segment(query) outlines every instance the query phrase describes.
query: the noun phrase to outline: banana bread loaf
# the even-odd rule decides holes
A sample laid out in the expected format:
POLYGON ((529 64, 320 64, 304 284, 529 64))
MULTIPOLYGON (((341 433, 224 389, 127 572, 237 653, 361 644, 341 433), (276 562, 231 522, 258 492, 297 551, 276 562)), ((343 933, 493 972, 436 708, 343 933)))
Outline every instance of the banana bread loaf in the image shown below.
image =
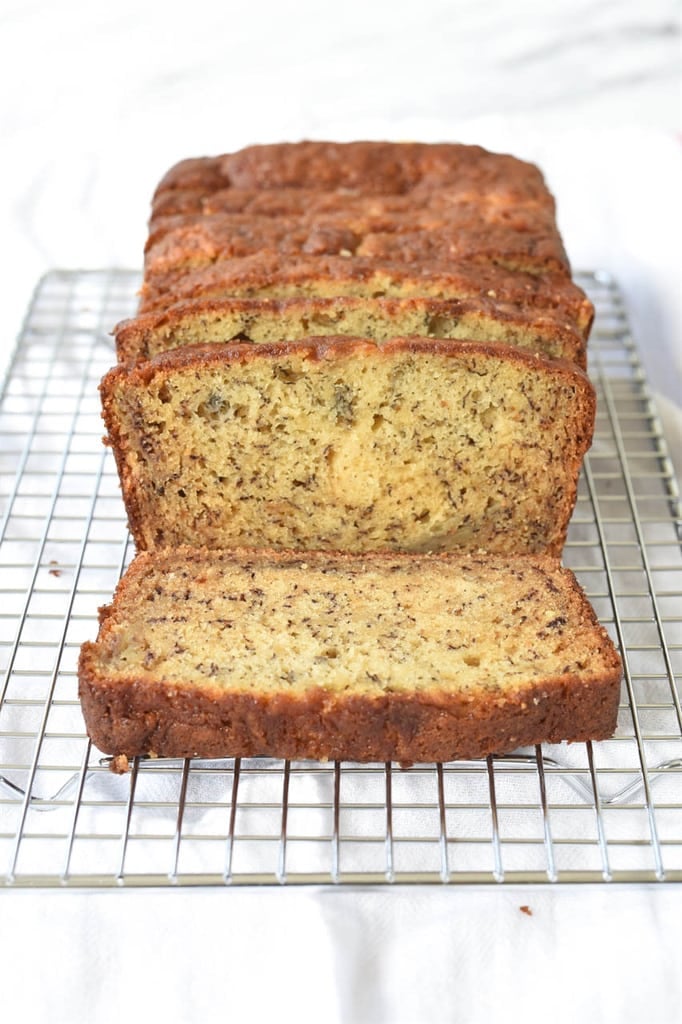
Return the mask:
POLYGON ((353 143, 306 142, 251 147, 232 154, 184 161, 169 171, 155 192, 147 244, 140 312, 163 311, 177 301, 211 298, 256 298, 327 297, 468 299, 490 296, 530 309, 555 309, 566 322, 587 336, 593 313, 590 301, 570 280, 570 269, 556 224, 554 201, 537 167, 507 155, 490 153, 480 147, 455 144, 353 143))
POLYGON ((599 740, 611 736, 616 724, 621 668, 617 653, 570 572, 553 559, 440 556, 352 556, 322 553, 224 552, 181 549, 139 555, 119 586, 112 606, 102 610, 98 640, 83 646, 79 666, 79 690, 89 735, 101 752, 128 756, 270 756, 293 759, 422 762, 481 757, 543 742, 599 740))
POLYGON ((174 349, 141 363, 119 365, 106 375, 101 386, 105 422, 118 467, 130 524, 138 548, 147 549, 186 543, 218 548, 245 547, 341 550, 439 550, 460 547, 510 553, 561 551, 574 503, 579 469, 592 435, 595 408, 593 388, 583 372, 568 362, 548 360, 502 344, 411 338, 372 343, 364 339, 334 337, 279 344, 215 344, 174 349))

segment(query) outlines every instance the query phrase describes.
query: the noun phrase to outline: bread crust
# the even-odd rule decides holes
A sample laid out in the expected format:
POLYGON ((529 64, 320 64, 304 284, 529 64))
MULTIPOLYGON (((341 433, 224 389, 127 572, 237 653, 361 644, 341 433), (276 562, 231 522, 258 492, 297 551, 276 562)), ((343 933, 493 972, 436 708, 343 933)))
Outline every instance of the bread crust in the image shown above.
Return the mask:
POLYGON ((490 152, 482 147, 457 143, 400 143, 384 141, 358 141, 346 143, 306 140, 295 143, 280 143, 249 146, 235 153, 182 160, 169 169, 158 184, 154 197, 179 189, 200 188, 207 193, 227 188, 254 189, 312 188, 330 190, 344 189, 366 195, 403 195, 421 188, 429 190, 450 185, 463 189, 476 186, 489 192, 498 183, 519 199, 542 199, 549 194, 542 174, 536 166, 509 155, 490 152))
POLYGON ((286 694, 258 696, 235 693, 202 693, 133 676, 123 684, 100 679, 92 669, 91 644, 84 644, 79 665, 79 694, 90 738, 100 751, 114 755, 203 758, 268 756, 277 758, 374 762, 436 762, 484 757, 546 742, 602 740, 614 734, 619 696, 612 678, 593 679, 587 684, 571 678, 550 678, 502 698, 471 701, 445 693, 413 694, 386 694, 379 697, 331 697, 323 690, 312 691, 298 699, 286 694))
POLYGON ((515 209, 544 209, 555 213, 555 204, 550 192, 515 187, 512 182, 505 182, 500 178, 490 187, 465 175, 455 183, 414 190, 404 194, 366 194, 360 189, 323 189, 319 187, 243 188, 232 186, 216 188, 199 184, 160 191, 152 202, 150 228, 157 228, 177 218, 199 215, 248 214, 269 217, 327 214, 337 210, 342 199, 344 209, 356 216, 416 213, 446 214, 459 205, 478 201, 490 216, 496 209, 501 216, 515 209))
POLYGON ((358 258, 399 262, 405 265, 418 265, 426 261, 446 264, 455 260, 478 264, 491 263, 536 273, 541 271, 570 272, 568 260, 555 224, 554 213, 538 206, 514 211, 514 218, 483 218, 481 203, 460 204, 443 215, 418 216, 416 212, 378 216, 352 217, 341 198, 338 213, 324 217, 308 216, 261 217, 249 214, 197 214, 165 219, 161 224, 153 225, 145 249, 145 272, 168 272, 174 268, 199 267, 223 260, 244 257, 263 252, 276 253, 280 256, 340 256, 350 260, 358 258))

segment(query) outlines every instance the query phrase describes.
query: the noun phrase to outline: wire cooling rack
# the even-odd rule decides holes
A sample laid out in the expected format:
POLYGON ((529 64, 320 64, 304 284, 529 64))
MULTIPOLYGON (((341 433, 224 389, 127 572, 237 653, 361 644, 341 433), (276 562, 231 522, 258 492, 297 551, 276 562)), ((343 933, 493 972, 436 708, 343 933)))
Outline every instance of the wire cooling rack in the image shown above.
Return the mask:
POLYGON ((0 403, 0 881, 4 885, 82 886, 281 883, 665 881, 682 879, 682 721, 675 675, 682 661, 682 526, 674 477, 617 287, 601 273, 580 276, 598 309, 589 367, 599 395, 595 441, 585 465, 565 555, 624 656, 625 675, 617 734, 610 741, 522 750, 510 757, 412 767, 243 759, 134 762, 128 775, 116 776, 86 737, 77 697, 76 665, 80 643, 97 635, 97 607, 107 602, 132 553, 113 458, 102 445, 97 384, 114 359, 110 328, 132 312, 139 276, 129 271, 48 273, 36 290, 0 403))

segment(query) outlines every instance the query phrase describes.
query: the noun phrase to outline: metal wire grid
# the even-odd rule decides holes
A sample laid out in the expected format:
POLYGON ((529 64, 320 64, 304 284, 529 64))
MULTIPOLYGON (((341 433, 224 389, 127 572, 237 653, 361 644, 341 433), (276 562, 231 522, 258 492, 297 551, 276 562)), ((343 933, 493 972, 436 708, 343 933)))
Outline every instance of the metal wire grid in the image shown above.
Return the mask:
POLYGON ((658 881, 682 879, 682 719, 675 675, 682 660, 682 529, 675 480, 616 286, 602 274, 581 276, 598 309, 590 365, 600 400, 594 446, 586 463, 565 555, 624 655, 625 677, 617 735, 607 742, 519 751, 514 757, 411 767, 235 759, 220 761, 135 761, 128 776, 115 776, 85 735, 77 697, 76 663, 80 643, 96 634, 98 606, 107 602, 132 553, 113 460, 102 446, 97 383, 113 360, 110 327, 131 312, 139 277, 128 271, 49 273, 37 287, 0 405, 0 668, 0 880, 3 884, 80 886, 271 883, 658 881))

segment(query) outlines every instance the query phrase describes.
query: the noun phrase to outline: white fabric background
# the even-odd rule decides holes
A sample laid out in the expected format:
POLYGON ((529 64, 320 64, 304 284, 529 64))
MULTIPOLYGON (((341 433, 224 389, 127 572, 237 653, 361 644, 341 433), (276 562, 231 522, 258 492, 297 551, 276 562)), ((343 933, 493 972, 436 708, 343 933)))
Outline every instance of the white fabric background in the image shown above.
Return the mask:
POLYGON ((220 1022, 327 1022, 331 1024, 492 1024, 533 1021, 661 1024, 679 1020, 682 991, 679 944, 665 951, 660 942, 679 933, 679 899, 658 899, 652 889, 581 887, 559 893, 514 886, 506 890, 405 888, 379 891, 291 890, 116 892, 98 895, 48 891, 38 902, 27 893, 8 893, 2 904, 3 932, 13 935, 12 971, 3 971, 3 1007, 16 1009, 4 1019, 63 1024, 133 1020, 220 1022))
MULTIPOLYGON (((140 266, 150 192, 169 164, 185 156, 222 152, 250 143, 307 137, 448 139, 477 142, 539 161, 558 199, 560 222, 574 266, 605 268, 619 278, 675 456, 680 453, 681 366, 679 4, 670 0, 559 0, 386 2, 297 3, 120 0, 112 5, 70 0, 48 5, 30 0, 0 0, 0 216, 3 311, 0 369, 7 358, 37 276, 50 267, 140 266)), ((0 904, 0 1004, 6 1021, 274 1021, 415 1024, 422 1022, 673 1022, 682 1018, 682 893, 679 887, 592 887, 557 888, 175 891, 3 893, 0 904)))

